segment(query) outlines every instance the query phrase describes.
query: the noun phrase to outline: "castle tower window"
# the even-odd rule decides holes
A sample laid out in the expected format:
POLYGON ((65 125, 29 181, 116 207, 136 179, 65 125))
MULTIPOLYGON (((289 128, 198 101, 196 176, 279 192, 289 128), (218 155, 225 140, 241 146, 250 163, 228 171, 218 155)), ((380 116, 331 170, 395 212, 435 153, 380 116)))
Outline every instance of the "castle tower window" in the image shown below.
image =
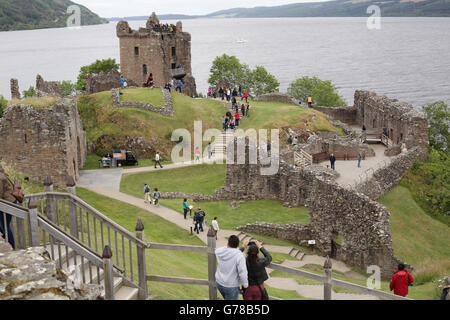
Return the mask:
POLYGON ((172 69, 176 69, 176 63, 172 63, 171 67, 172 69))
POLYGON ((138 56, 139 56, 139 47, 135 47, 135 55, 138 56))
POLYGON ((172 56, 176 56, 176 47, 172 47, 172 56))
POLYGON ((143 67, 143 73, 145 76, 148 72, 148 68, 146 64, 144 64, 143 67))

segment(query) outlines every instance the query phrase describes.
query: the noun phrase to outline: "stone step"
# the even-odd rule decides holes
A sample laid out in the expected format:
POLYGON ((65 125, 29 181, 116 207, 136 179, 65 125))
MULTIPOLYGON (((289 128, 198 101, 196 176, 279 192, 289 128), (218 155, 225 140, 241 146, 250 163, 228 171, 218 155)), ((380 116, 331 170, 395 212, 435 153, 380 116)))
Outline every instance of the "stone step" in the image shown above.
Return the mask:
POLYGON ((305 255, 305 253, 300 251, 299 251, 295 257, 299 260, 301 261, 305 255))
POLYGON ((115 300, 122 300, 120 301, 129 300, 136 300, 138 299, 138 295, 139 289, 123 285, 115 294, 115 300))

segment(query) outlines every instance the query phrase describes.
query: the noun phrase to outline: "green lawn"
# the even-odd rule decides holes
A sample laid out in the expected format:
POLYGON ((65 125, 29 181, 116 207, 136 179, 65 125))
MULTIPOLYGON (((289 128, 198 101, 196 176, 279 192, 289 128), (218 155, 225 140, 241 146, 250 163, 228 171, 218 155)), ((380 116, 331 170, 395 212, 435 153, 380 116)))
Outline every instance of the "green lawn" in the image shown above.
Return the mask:
POLYGON ((151 104, 155 105, 153 106, 165 107, 164 101, 161 89, 157 88, 150 89, 146 88, 129 88, 127 89, 122 89, 120 92, 124 94, 120 96, 121 101, 126 102, 126 101, 137 102, 141 102, 151 104))
POLYGON ((423 283, 450 275, 450 228, 444 224, 434 219, 428 215, 417 205, 408 189, 402 186, 397 186, 378 201, 390 211, 390 227, 395 255, 416 268, 413 273, 416 277, 416 282, 423 283))
POLYGON ((167 170, 129 175, 124 175, 121 182, 121 191, 137 197, 141 197, 143 185, 147 182, 152 189, 156 187, 162 192, 179 192, 190 193, 213 194, 215 190, 220 188, 224 185, 226 173, 226 166, 214 164, 203 164, 199 165, 167 170))

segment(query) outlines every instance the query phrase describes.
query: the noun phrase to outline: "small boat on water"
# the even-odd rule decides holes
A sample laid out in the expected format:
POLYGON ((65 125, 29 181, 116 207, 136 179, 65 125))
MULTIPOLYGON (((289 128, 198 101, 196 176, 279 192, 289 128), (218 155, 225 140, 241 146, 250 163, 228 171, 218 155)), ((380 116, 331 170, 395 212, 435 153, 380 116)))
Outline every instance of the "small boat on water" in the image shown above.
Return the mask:
POLYGON ((247 43, 248 41, 244 39, 239 39, 235 42, 240 43, 247 43))

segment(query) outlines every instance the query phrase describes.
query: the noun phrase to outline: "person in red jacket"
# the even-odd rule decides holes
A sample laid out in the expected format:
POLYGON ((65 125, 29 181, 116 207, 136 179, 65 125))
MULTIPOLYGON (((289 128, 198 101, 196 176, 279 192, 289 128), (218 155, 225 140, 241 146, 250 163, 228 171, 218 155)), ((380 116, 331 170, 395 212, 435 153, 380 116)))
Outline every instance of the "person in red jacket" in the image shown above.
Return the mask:
POLYGON ((247 103, 248 101, 248 90, 246 89, 243 94, 241 101, 243 101, 245 99, 247 103))
POLYGON ((235 125, 238 126, 239 126, 240 115, 238 110, 237 112, 236 110, 235 116, 234 114, 235 120, 235 125))
POLYGON ((399 264, 398 267, 398 271, 394 274, 390 283, 390 291, 394 290, 394 294, 397 295, 405 297, 408 293, 408 286, 414 282, 413 278, 410 273, 409 273, 405 270, 405 265, 403 264, 399 264))

